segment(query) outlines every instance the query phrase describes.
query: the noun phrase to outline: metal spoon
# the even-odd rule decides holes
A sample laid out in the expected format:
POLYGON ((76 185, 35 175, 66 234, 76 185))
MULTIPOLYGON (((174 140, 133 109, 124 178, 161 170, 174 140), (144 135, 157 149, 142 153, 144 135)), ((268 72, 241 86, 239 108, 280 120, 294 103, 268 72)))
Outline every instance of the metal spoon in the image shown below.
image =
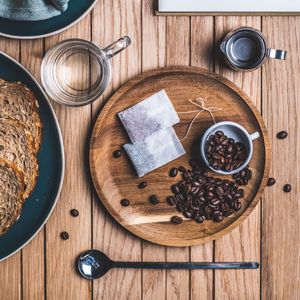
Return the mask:
POLYGON ((155 269, 256 269, 259 267, 259 263, 255 262, 129 262, 113 261, 102 252, 97 250, 90 250, 81 254, 77 261, 77 265, 78 269, 82 276, 88 279, 95 279, 99 278, 103 276, 112 268, 132 268, 155 269))

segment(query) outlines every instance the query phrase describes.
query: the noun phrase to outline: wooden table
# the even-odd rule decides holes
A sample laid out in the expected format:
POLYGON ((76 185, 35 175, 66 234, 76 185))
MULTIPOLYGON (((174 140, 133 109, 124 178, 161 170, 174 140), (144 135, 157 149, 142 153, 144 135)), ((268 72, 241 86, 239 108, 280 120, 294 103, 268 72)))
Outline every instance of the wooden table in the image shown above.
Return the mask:
POLYGON ((300 299, 300 206, 299 202, 300 146, 300 119, 298 115, 300 103, 300 17, 157 17, 153 15, 153 0, 101 0, 90 14, 74 27, 59 35, 33 41, 22 41, 0 38, 0 49, 19 60, 38 78, 43 53, 60 40, 76 37, 92 40, 98 45, 105 46, 127 33, 133 39, 133 45, 113 60, 114 75, 112 83, 104 96, 91 105, 80 108, 70 108, 54 105, 64 136, 66 159, 66 171, 64 184, 58 204, 44 229, 24 249, 0 264, 0 300, 21 299, 150 299, 300 299), (229 234, 213 242, 189 248, 170 248, 157 246, 141 240, 126 232, 105 213, 93 191, 88 175, 88 167, 85 151, 88 134, 95 119, 107 98, 125 81, 146 70, 170 65, 199 66, 224 75, 241 87, 253 100, 263 115, 270 134, 273 155, 271 173, 277 182, 275 186, 267 188, 260 203, 248 219, 240 226, 229 234), (257 261, 261 263, 260 270, 194 271, 167 271, 113 270, 103 278, 93 282, 82 279, 74 270, 74 259, 79 253, 92 247, 101 249, 114 259, 124 260, 183 261, 257 261), (223 35, 234 27, 246 25, 261 29, 266 36, 270 46, 288 50, 288 61, 268 61, 263 68, 250 73, 234 73, 220 64, 214 50, 223 35), (281 130, 288 130, 289 136, 284 140, 277 140, 276 133, 281 130), (282 190, 284 183, 292 183, 292 192, 286 195, 282 190), (69 231, 70 239, 64 242, 59 237, 60 231, 69 231), (80 212, 79 218, 72 218, 69 213, 71 208, 77 208, 80 212))

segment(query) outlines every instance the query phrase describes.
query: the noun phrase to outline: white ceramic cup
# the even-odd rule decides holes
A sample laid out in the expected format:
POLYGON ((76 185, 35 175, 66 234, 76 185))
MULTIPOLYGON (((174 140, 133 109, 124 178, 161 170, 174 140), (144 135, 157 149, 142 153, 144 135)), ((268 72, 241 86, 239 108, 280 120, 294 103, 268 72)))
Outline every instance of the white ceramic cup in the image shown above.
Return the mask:
POLYGON ((253 140, 257 139, 260 135, 258 131, 251 134, 248 133, 246 129, 237 123, 229 121, 222 121, 224 122, 219 122, 208 128, 203 135, 201 139, 200 146, 200 154, 203 161, 206 165, 209 168, 213 171, 220 174, 227 175, 233 174, 237 173, 246 167, 249 163, 252 157, 253 153, 253 140), (238 168, 231 171, 216 170, 211 166, 206 157, 205 152, 205 145, 210 135, 214 134, 215 132, 220 130, 223 131, 226 136, 235 140, 235 142, 240 142, 244 144, 247 150, 247 157, 243 164, 238 168))

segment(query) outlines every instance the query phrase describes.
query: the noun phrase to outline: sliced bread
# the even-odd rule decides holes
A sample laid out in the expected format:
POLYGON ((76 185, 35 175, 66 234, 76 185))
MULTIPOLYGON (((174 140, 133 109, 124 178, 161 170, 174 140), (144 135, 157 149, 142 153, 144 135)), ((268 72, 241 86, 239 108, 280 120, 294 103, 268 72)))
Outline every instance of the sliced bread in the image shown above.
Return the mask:
POLYGON ((0 236, 7 232, 8 230, 15 222, 19 217, 21 212, 23 203, 24 183, 24 177, 23 173, 19 170, 12 164, 6 161, 0 160, 0 236))
POLYGON ((0 119, 0 160, 5 160, 14 163, 24 174, 25 187, 24 198, 27 198, 33 190, 35 186, 38 173, 38 165, 36 157, 34 151, 33 147, 32 138, 30 134, 16 121, 8 119, 0 119))
POLYGON ((39 151, 41 143, 42 127, 42 123, 39 114, 38 108, 38 104, 37 100, 32 91, 28 89, 25 85, 20 82, 10 82, 0 79, 0 118, 5 118, 14 120, 18 120, 32 135, 34 142, 34 152, 36 153, 39 151))

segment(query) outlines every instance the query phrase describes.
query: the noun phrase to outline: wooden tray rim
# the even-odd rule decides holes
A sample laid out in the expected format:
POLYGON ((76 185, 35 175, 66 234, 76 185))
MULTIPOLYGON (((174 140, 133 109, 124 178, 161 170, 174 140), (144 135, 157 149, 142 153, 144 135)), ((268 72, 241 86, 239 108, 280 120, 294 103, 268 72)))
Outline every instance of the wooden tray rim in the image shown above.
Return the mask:
POLYGON ((90 142, 89 157, 90 170, 93 183, 96 191, 100 200, 110 215, 112 217, 123 227, 136 236, 147 241, 164 246, 179 247, 184 247, 202 244, 217 239, 230 232, 242 223, 250 214, 254 209, 258 203, 266 186, 270 170, 271 155, 270 142, 265 124, 261 115, 252 101, 236 84, 223 76, 202 68, 196 67, 170 66, 172 67, 168 67, 155 69, 144 72, 125 82, 108 100, 99 114, 96 120, 93 128, 90 142), (136 225, 130 225, 124 224, 123 220, 113 213, 111 204, 107 201, 100 184, 97 184, 92 166, 92 145, 95 134, 101 127, 105 117, 110 110, 110 109, 120 97, 137 83, 146 79, 157 75, 171 72, 186 73, 194 73, 198 75, 206 76, 217 80, 237 93, 246 103, 252 111, 260 127, 265 151, 265 164, 261 182, 256 194, 248 207, 241 216, 225 228, 207 237, 190 240, 178 241, 169 240, 164 243, 156 241, 155 239, 149 239, 143 236, 142 232, 136 229, 136 225))

